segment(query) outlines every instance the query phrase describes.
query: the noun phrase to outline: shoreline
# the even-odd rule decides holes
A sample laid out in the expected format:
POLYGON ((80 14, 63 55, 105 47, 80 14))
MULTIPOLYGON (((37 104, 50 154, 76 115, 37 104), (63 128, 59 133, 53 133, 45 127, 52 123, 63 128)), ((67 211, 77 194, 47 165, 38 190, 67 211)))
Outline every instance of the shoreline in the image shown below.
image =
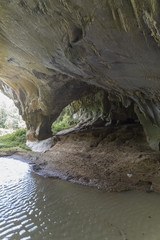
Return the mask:
MULTIPOLYGON (((70 133, 66 131, 58 134, 56 143, 50 150, 44 153, 39 153, 23 151, 18 151, 6 150, 6 155, 3 155, 5 157, 9 156, 20 160, 23 160, 31 164, 34 172, 44 177, 49 177, 58 178, 72 182, 102 189, 111 192, 118 191, 137 190, 149 192, 160 192, 160 153, 150 149, 145 139, 143 131, 139 125, 124 125, 120 127, 93 129, 77 132, 77 131, 70 133)), ((0 156, 2 156, 2 150, 0 151, 0 156)))

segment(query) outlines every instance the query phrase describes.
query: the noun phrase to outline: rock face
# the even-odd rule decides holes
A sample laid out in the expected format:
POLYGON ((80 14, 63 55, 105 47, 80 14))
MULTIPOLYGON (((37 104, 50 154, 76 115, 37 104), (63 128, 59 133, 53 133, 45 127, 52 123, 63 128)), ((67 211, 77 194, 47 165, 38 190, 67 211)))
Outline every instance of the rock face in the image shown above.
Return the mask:
MULTIPOLYGON (((14 99, 15 103, 18 107, 23 118, 26 122, 28 130, 27 137, 29 141, 42 140, 51 137, 51 124, 58 116, 63 108, 75 100, 79 99, 92 92, 95 93, 96 89, 103 89, 107 93, 106 101, 110 106, 115 101, 123 106, 123 110, 131 105, 143 126, 148 141, 152 148, 159 150, 160 136, 160 69, 159 65, 160 59, 160 22, 159 18, 160 10, 160 4, 159 0, 148 0, 144 1, 134 0, 58 0, 0 0, 0 87, 4 93, 14 99)), ((112 111, 109 106, 108 111, 112 111)))

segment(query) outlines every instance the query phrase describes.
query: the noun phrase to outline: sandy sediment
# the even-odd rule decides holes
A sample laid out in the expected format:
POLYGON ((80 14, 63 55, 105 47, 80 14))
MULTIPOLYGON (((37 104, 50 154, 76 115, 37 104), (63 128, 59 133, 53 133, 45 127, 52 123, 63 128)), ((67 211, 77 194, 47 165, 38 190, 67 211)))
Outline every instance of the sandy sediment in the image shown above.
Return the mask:
POLYGON ((160 153, 150 149, 147 143, 141 126, 134 124, 117 126, 79 131, 71 131, 73 132, 62 131, 56 138, 55 145, 50 150, 45 153, 39 153, 18 151, 7 153, 16 158, 23 159, 33 164, 33 170, 38 173, 46 177, 58 177, 70 181, 79 183, 90 186, 94 186, 100 189, 104 189, 108 191, 119 191, 135 189, 139 190, 160 192, 160 153))

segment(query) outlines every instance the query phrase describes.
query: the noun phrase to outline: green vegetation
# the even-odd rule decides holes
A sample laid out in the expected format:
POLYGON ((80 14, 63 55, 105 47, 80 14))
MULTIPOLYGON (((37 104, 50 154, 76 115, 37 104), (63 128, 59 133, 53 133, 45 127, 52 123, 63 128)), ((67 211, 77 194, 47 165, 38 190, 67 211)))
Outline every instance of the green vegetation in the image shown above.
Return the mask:
POLYGON ((19 114, 19 112, 17 108, 14 104, 12 100, 7 97, 3 94, 2 94, 0 90, 0 128, 7 129, 11 129, 13 130, 25 128, 25 124, 22 118, 19 114))
POLYGON ((55 134, 59 131, 69 128, 73 127, 79 122, 84 122, 89 119, 96 119, 102 115, 103 115, 104 111, 105 111, 104 102, 107 97, 104 91, 100 91, 96 93, 97 94, 92 93, 86 96, 85 96, 78 100, 73 101, 71 104, 64 108, 60 115, 52 125, 51 129, 52 129, 53 134, 55 134), (73 117, 74 113, 77 117, 76 119, 74 118, 73 117))
POLYGON ((59 116, 55 122, 53 122, 52 126, 51 130, 52 129, 53 134, 55 134, 59 131, 69 128, 74 127, 76 125, 77 121, 76 119, 73 119, 72 114, 69 107, 65 107, 67 108, 64 108, 62 112, 59 116))
POLYGON ((5 128, 5 123, 7 119, 7 115, 5 109, 1 108, 0 111, 0 128, 5 128))
POLYGON ((20 148, 27 150, 28 150, 30 149, 26 146, 25 142, 26 144, 26 129, 19 129, 17 130, 11 134, 3 135, 5 136, 0 136, 0 146, 1 150, 3 148, 13 148, 17 147, 20 148))

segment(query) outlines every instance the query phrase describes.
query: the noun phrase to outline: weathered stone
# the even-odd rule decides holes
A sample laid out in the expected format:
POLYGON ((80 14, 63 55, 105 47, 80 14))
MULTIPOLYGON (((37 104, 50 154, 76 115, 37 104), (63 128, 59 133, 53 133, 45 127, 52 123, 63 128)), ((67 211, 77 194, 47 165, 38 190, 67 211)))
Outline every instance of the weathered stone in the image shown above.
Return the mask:
MULTIPOLYGON (((160 11, 160 2, 157 0, 148 0, 144 1, 134 0, 106 0, 102 1, 96 0, 68 0, 24 0, 0 0, 0 88, 8 95, 13 98, 20 111, 27 125, 28 131, 27 138, 32 141, 45 139, 51 136, 50 125, 57 117, 65 106, 87 94, 93 91, 94 86, 101 88, 112 94, 112 98, 118 98, 121 103, 125 106, 136 104, 139 109, 136 112, 140 111, 146 118, 151 120, 147 124, 156 126, 157 132, 159 132, 160 120, 158 116, 160 105, 160 70, 159 66, 160 58, 160 21, 159 17, 160 11)), ((159 137, 156 137, 156 144, 151 144, 156 150, 159 143, 159 137)), ((145 128, 144 122, 140 116, 140 120, 145 128)), ((121 117, 117 114, 116 119, 121 117)), ((122 107, 122 111, 126 108, 122 107)))
POLYGON ((50 149, 53 145, 54 140, 52 136, 51 138, 49 138, 45 140, 37 141, 39 140, 33 141, 29 141, 29 139, 26 143, 26 144, 32 151, 37 152, 45 152, 50 149))
POLYGON ((81 98, 80 100, 74 101, 70 104, 70 109, 72 113, 78 120, 78 124, 76 127, 82 128, 95 127, 101 127, 106 126, 112 124, 116 124, 133 122, 138 119, 134 111, 134 105, 130 103, 128 105, 122 104, 121 100, 116 97, 116 95, 114 95, 103 90, 95 89, 95 92, 93 92, 81 98))
POLYGON ((156 150, 159 151, 160 151, 160 128, 159 124, 155 124, 154 121, 154 119, 152 119, 147 115, 146 115, 139 110, 140 109, 136 107, 135 111, 136 111, 138 117, 143 127, 144 131, 146 135, 147 140, 151 148, 156 150))

